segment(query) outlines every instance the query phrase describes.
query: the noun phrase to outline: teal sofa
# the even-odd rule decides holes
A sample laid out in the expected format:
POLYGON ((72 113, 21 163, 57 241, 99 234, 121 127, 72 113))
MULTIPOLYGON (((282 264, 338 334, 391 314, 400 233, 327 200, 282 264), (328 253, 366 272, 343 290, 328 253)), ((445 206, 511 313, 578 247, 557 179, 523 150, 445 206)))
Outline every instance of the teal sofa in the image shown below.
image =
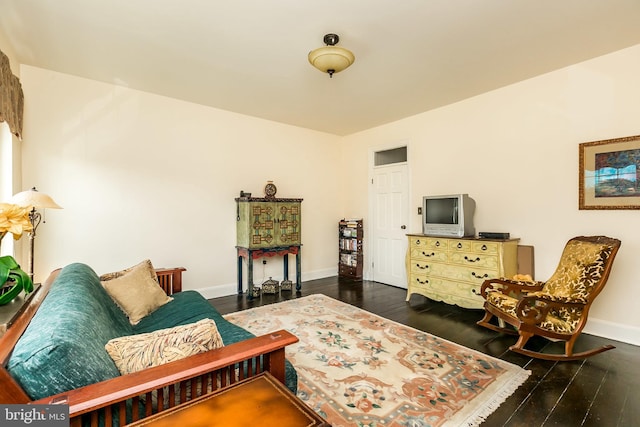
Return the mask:
MULTIPOLYGON (((242 328, 225 320, 215 308, 196 291, 186 291, 173 294, 173 300, 157 309, 133 326, 104 289, 97 274, 88 265, 77 263, 63 268, 51 284, 49 291, 10 355, 5 369, 33 401, 121 377, 120 373, 106 351, 105 344, 113 338, 142 333, 193 323, 206 318, 214 319, 225 345, 221 350, 231 351, 232 344, 249 340, 256 337, 242 328)), ((295 395, 297 388, 297 375, 292 365, 285 360, 284 383, 295 395)), ((250 375, 245 370, 254 368, 244 366, 244 375, 250 375)))

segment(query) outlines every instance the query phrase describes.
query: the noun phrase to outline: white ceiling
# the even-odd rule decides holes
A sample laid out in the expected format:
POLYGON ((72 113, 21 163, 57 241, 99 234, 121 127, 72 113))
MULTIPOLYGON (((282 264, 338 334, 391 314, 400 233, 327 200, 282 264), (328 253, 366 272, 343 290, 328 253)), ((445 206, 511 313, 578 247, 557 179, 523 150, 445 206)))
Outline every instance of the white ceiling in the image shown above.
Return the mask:
POLYGON ((345 135, 410 116, 541 74, 640 43, 640 0, 224 0, 0 0, 0 29, 22 63, 258 117, 340 135, 345 135), (339 45, 349 49, 357 56, 354 65, 330 79, 307 62, 307 52, 322 45, 323 35, 332 31, 341 37, 339 45))

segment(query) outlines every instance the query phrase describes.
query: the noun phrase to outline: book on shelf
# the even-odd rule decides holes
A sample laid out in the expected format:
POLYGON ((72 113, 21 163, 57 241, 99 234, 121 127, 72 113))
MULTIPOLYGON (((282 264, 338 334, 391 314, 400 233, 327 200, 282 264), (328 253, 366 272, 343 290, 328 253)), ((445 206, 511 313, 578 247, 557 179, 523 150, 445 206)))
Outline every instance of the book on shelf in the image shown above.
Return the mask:
POLYGON ((358 241, 353 239, 340 239, 339 246, 341 250, 356 251, 358 251, 358 241))
POLYGON ((354 228, 346 227, 342 229, 342 236, 345 237, 356 237, 358 236, 358 232, 356 228, 354 228))
POLYGON ((340 264, 348 266, 353 267, 357 266, 357 257, 356 255, 348 254, 341 254, 340 259, 340 264))
POLYGON ((345 225, 348 227, 357 228, 360 221, 361 223, 362 219, 361 218, 359 219, 344 219, 340 221, 341 225, 345 225))

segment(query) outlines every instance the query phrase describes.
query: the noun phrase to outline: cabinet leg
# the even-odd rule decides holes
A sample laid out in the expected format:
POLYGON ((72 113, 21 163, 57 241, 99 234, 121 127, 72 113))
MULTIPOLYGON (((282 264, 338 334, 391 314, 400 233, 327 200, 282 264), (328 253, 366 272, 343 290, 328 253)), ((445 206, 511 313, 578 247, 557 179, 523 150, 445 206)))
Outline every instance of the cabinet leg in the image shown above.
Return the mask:
POLYGON ((243 258, 242 256, 238 256, 237 265, 237 294, 240 295, 243 293, 243 282, 242 278, 243 266, 242 267, 243 258))
POLYGON ((288 264, 288 259, 289 255, 287 254, 286 253, 283 257, 283 280, 288 280, 288 273, 289 269, 288 264))
POLYGON ((247 276, 248 288, 248 298, 249 300, 253 299, 253 289, 254 285, 253 280, 253 259, 251 255, 251 253, 250 252, 247 261, 248 265, 247 272, 248 278, 247 276))
POLYGON ((301 290, 301 251, 299 247, 297 255, 296 256, 296 290, 299 291, 301 290))

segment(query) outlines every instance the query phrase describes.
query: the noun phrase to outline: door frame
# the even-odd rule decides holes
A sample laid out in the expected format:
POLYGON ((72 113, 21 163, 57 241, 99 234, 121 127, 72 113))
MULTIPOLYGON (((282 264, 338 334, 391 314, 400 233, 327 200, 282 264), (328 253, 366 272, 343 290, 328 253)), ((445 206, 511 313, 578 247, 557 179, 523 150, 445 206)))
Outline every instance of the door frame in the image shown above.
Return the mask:
POLYGON ((411 146, 409 140, 399 140, 401 141, 392 142, 369 148, 368 171, 368 220, 364 226, 367 234, 365 236, 365 247, 368 249, 365 251, 363 276, 364 280, 374 280, 372 264, 374 258, 373 254, 374 250, 374 235, 373 218, 375 218, 374 187, 372 181, 374 177, 375 163, 375 153, 381 151, 389 150, 397 148, 406 147, 407 151, 407 162, 393 163, 397 165, 405 165, 407 169, 407 190, 408 194, 407 201, 408 206, 406 206, 408 214, 407 234, 413 229, 412 225, 413 217, 411 207, 412 190, 411 167, 411 146))

